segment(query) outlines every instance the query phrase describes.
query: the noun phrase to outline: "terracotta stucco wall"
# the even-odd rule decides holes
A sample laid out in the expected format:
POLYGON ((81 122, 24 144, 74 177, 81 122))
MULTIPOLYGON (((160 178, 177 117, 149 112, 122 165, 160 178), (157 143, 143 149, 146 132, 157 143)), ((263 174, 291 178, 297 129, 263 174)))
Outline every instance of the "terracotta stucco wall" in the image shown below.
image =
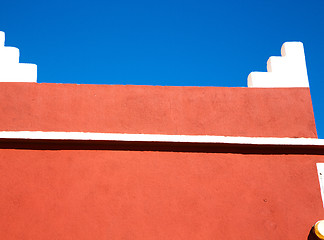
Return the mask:
POLYGON ((164 152, 73 150, 53 151, 1 149, 0 154, 0 239, 166 239, 240 239, 244 240, 259 239, 287 240, 306 239, 311 226, 319 219, 323 219, 324 215, 315 163, 324 161, 323 155, 276 155, 164 152))
POLYGON ((95 85, 57 84, 18 83, 0 83, 0 130, 76 131, 87 132, 134 133, 178 134, 199 135, 244 136, 282 137, 317 137, 309 88, 258 89, 254 88, 226 88, 204 87, 179 87, 95 85))
MULTIPOLYGON (((162 151, 120 151, 111 149, 67 148, 49 150, 45 148, 15 149, 2 141, 0 145, 0 239, 205 239, 279 239, 286 240, 305 239, 312 224, 324 216, 315 163, 324 161, 321 153, 307 154, 285 154, 264 152, 240 153, 162 151)), ((70 131, 91 132, 208 135, 282 137, 317 137, 309 89, 305 88, 275 89, 191 87, 115 86, 93 85, 20 83, 0 83, 0 131, 70 131)))

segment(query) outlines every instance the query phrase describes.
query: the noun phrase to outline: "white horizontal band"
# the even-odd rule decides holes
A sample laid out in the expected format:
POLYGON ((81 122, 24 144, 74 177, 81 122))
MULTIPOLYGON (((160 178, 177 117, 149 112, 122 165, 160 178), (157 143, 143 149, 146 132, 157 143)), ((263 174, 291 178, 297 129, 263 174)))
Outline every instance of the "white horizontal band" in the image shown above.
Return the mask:
POLYGON ((95 141, 115 141, 138 142, 166 142, 189 143, 204 143, 227 144, 269 145, 285 145, 308 146, 324 146, 324 139, 308 138, 284 138, 262 137, 239 137, 223 136, 201 135, 172 135, 150 134, 134 134, 112 133, 75 132, 53 132, 31 131, 0 131, 0 140, 8 139, 27 140, 73 140, 80 141, 84 140, 95 141))

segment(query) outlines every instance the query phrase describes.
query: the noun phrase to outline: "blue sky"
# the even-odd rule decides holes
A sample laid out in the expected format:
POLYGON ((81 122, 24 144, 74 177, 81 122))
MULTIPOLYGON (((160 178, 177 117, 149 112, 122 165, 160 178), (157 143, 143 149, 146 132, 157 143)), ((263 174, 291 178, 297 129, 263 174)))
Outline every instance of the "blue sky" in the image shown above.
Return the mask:
POLYGON ((169 85, 186 86, 215 86, 238 87, 247 86, 247 75, 252 71, 266 71, 266 62, 269 56, 280 55, 281 45, 287 41, 302 41, 305 47, 306 59, 318 133, 320 138, 324 138, 324 115, 323 108, 324 96, 323 92, 324 88, 323 78, 324 74, 324 0, 292 1, 281 0, 263 1, 258 0, 246 1, 231 0, 225 1, 186 0, 138 1, 119 0, 113 1, 84 0, 72 1, 31 1, 2 1, 0 11, 0 30, 6 31, 6 45, 18 47, 21 51, 20 61, 38 64, 38 82, 111 84, 169 85))

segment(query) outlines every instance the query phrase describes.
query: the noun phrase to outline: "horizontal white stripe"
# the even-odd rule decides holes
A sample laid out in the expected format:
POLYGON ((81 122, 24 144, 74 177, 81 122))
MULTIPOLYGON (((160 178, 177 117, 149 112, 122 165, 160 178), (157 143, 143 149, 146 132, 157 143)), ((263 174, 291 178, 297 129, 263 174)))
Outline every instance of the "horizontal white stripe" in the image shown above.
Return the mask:
POLYGON ((109 141, 143 142, 166 142, 189 143, 203 143, 226 144, 238 144, 261 145, 286 145, 309 146, 324 146, 324 139, 308 138, 283 138, 261 137, 239 137, 223 136, 201 135, 172 135, 150 134, 133 134, 111 133, 76 132, 53 132, 31 131, 0 131, 0 139, 13 139, 50 140, 76 140, 109 141))

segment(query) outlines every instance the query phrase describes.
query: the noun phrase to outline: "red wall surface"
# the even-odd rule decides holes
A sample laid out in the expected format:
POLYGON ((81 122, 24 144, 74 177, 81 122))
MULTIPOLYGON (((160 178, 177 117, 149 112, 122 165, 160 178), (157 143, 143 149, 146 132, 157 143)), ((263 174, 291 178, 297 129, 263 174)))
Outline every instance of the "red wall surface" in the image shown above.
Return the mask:
MULTIPOLYGON (((71 148, 63 148, 64 141, 58 142, 62 148, 49 147, 54 141, 37 148, 37 141, 29 145, 25 141, 16 145, 12 142, 0 140, 0 239, 164 239, 240 239, 244 240, 259 239, 287 240, 306 239, 311 226, 317 221, 324 218, 324 214, 316 168, 316 162, 324 162, 323 150, 303 152, 293 151, 285 153, 272 152, 256 145, 257 150, 223 152, 219 150, 202 152, 188 151, 173 149, 168 145, 164 151, 138 145, 132 148, 131 144, 113 148, 77 147, 78 143, 74 142, 71 148), (25 143, 26 149, 17 149, 25 143)), ((275 89, 191 87, 114 86, 60 84, 0 83, 0 131, 64 131, 129 133, 207 135, 280 137, 317 137, 309 89, 303 88, 275 89)))
POLYGON ((315 163, 324 161, 323 155, 278 155, 164 152, 74 150, 52 151, 2 149, 0 153, 0 239, 205 239, 240 239, 244 240, 259 239, 287 240, 306 239, 311 226, 319 219, 323 219, 324 215, 315 163))
POLYGON ((243 136, 286 137, 317 137, 309 88, 258 89, 254 88, 183 87, 137 86, 103 85, 51 84, 25 83, 0 83, 0 131, 7 130, 11 131, 18 130, 95 132, 122 133, 173 134, 198 135, 243 136))

